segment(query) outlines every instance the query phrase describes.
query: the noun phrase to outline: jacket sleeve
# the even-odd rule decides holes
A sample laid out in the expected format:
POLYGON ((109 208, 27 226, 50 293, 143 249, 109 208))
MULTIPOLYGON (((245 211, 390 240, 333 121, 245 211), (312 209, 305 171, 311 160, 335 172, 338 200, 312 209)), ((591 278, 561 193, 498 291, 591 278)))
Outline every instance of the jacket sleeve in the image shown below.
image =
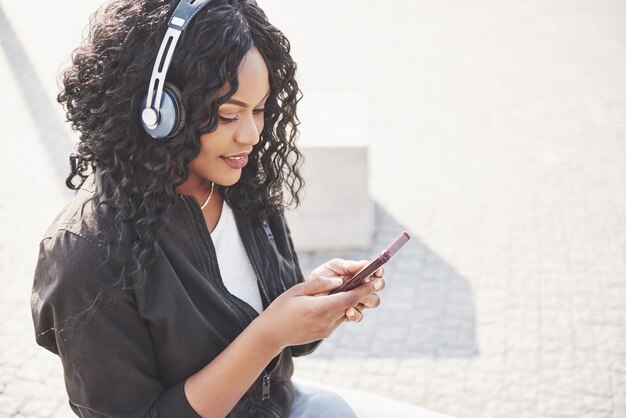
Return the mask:
POLYGON ((126 290, 114 290, 112 285, 118 277, 118 270, 112 267, 94 245, 71 232, 61 230, 41 242, 39 257, 35 272, 31 301, 31 307, 37 343, 60 357, 64 371, 65 384, 72 408, 83 417, 168 417, 199 418, 198 414, 192 409, 184 394, 183 381, 171 387, 165 387, 159 380, 154 351, 148 331, 136 309, 133 294, 126 290))
MULTIPOLYGON (((297 283, 302 283, 305 279, 301 269, 297 254, 291 236, 290 230, 283 212, 281 216, 285 229, 290 249, 293 257, 296 274, 297 283)), ((310 354, 316 350, 321 343, 322 339, 311 343, 300 345, 295 346, 291 346, 291 350, 292 356, 298 357, 310 354)))

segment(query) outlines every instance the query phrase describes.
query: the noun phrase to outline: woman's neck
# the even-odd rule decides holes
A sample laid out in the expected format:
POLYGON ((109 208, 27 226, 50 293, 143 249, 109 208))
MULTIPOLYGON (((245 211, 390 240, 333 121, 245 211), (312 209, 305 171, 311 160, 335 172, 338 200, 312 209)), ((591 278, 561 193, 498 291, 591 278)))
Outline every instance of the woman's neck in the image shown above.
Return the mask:
MULTIPOLYGON (((191 177, 184 183, 176 188, 176 193, 193 196, 201 207, 204 204, 211 193, 211 182, 197 177, 191 177)), ((224 200, 220 192, 221 186, 216 184, 210 199, 206 206, 202 210, 209 232, 213 231, 221 215, 224 200)))
MULTIPOLYGON (((189 177, 182 185, 176 187, 176 193, 188 195, 195 197, 199 204, 202 205, 206 200, 210 193, 211 195, 212 182, 206 180, 198 177, 189 177)), ((215 184, 211 200, 215 199, 217 194, 219 196, 219 191, 220 185, 215 184)))

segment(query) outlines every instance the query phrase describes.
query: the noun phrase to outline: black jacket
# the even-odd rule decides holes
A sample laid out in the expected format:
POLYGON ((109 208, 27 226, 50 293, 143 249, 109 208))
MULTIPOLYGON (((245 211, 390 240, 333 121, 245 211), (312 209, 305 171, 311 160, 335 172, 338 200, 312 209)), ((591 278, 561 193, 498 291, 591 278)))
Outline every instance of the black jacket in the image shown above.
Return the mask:
MULTIPOLYGON (((31 305, 37 343, 61 357, 70 405, 77 415, 85 417, 198 417, 186 399, 183 389, 184 380, 201 369, 227 347, 259 314, 244 301, 229 293, 222 282, 212 241, 197 201, 191 196, 180 195, 177 203, 168 214, 170 224, 166 236, 160 240, 155 261, 149 265, 147 279, 142 287, 119 289, 113 285, 130 250, 126 243, 107 261, 107 231, 111 217, 96 215, 93 202, 82 204, 93 196, 95 178, 92 173, 69 205, 56 217, 41 241, 39 257, 35 273, 31 305)), ((240 235, 257 276, 264 308, 286 289, 304 280, 283 214, 259 220, 233 209, 240 235)), ((317 343, 287 348, 270 363, 229 415, 233 417, 287 417, 295 395, 291 379, 293 371, 292 356, 307 354, 317 348, 317 343)))

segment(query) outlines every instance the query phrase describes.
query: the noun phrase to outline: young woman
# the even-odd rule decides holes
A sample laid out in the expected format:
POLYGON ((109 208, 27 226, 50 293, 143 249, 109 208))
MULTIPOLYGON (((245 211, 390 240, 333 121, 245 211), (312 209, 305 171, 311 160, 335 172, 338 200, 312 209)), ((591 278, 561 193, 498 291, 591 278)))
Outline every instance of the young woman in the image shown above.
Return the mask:
POLYGON ((282 191, 287 190, 296 206, 303 182, 297 170, 302 157, 295 144, 297 129, 296 105, 300 97, 288 40, 274 27, 253 0, 214 0, 196 12, 177 42, 167 74, 167 87, 178 92, 181 110, 180 127, 163 139, 154 139, 142 112, 150 107, 146 95, 157 53, 162 42, 178 3, 172 0, 114 0, 104 5, 92 19, 89 37, 73 54, 72 65, 65 71, 59 101, 66 107, 68 119, 81 135, 76 154, 70 158, 72 170, 66 184, 77 191, 76 197, 53 221, 41 243, 32 296, 32 310, 38 344, 61 356, 70 407, 81 417, 225 417, 354 416, 348 405, 337 395, 294 386, 292 356, 306 355, 345 321, 361 321, 363 309, 377 307, 380 301, 376 292, 385 287, 380 268, 368 283, 350 292, 328 294, 368 262, 332 259, 303 278, 283 212, 287 202, 282 191))

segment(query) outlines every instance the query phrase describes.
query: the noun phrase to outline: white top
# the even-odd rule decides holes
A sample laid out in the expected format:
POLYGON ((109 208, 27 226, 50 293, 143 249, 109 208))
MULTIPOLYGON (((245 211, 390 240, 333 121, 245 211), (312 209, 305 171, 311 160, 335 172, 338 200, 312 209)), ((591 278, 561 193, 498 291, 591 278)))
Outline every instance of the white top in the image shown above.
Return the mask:
POLYGON ((229 292, 246 302, 258 312, 263 312, 263 307, 261 297, 257 283, 257 278, 242 242, 241 238, 239 234, 232 210, 228 204, 224 201, 220 217, 214 230, 210 233, 217 255, 218 265, 223 282, 229 292))

